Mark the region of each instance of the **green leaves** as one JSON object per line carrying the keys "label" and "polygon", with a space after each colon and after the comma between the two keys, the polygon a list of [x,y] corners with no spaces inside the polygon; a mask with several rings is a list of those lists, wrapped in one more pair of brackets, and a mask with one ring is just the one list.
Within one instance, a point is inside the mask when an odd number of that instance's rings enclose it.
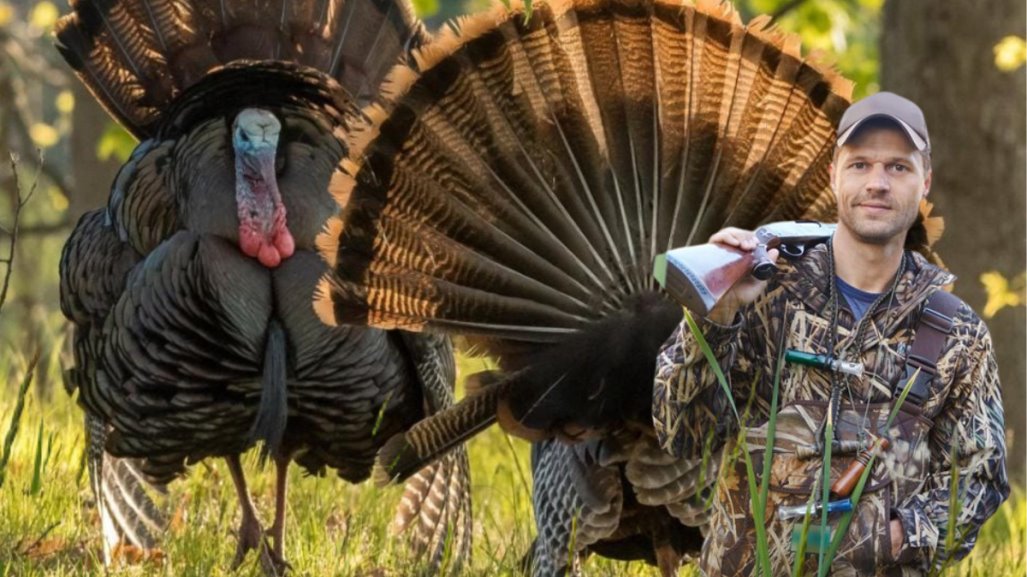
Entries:
{"label": "green leaves", "polygon": [[746,0],[737,4],[745,22],[760,14],[774,15],[774,22],[780,29],[801,36],[804,53],[817,52],[829,54],[825,60],[835,64],[842,74],[856,83],[853,98],[859,99],[878,90],[879,65],[878,41],[880,34],[882,0],[819,0],[815,2],[808,0]]}
{"label": "green leaves", "polygon": [[97,143],[96,152],[98,160],[105,161],[113,158],[122,163],[126,162],[130,157],[137,143],[133,136],[126,131],[119,125],[110,121]]}
{"label": "green leaves", "polygon": [[439,0],[411,0],[415,11],[419,17],[423,18],[435,15],[439,9]]}

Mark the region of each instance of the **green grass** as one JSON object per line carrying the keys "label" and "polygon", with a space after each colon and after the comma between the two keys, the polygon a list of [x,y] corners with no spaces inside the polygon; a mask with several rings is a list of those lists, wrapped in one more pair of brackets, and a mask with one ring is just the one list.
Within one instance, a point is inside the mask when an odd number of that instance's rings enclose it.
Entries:
{"label": "green grass", "polygon": [[[50,399],[34,385],[29,389],[0,492],[0,577],[101,575],[98,524],[82,463],[83,439],[80,411],[58,386],[51,389]],[[390,535],[388,529],[401,489],[378,490],[369,483],[353,486],[331,475],[321,478],[304,476],[297,466],[291,470],[286,552],[298,576],[401,576],[410,565],[402,541]],[[527,443],[509,440],[495,427],[470,443],[475,527],[473,558],[463,575],[518,575],[518,563],[534,532],[527,482],[531,483]],[[235,574],[229,568],[234,550],[238,511],[230,477],[222,461],[213,459],[192,468],[189,475],[171,485],[171,499],[180,518],[165,540],[166,559],[112,570],[111,575],[240,576],[261,575],[253,554]],[[1024,575],[1027,506],[1021,489],[983,529],[981,539],[973,555],[948,573],[952,575]],[[22,356],[2,348],[0,356],[0,439],[8,433],[27,362]],[[269,523],[273,505],[273,468],[260,468],[256,451],[249,452],[244,459],[254,497],[265,523]],[[646,566],[589,558],[583,567],[589,576],[656,576],[659,572]],[[59,383],[60,361],[44,358],[36,373]],[[480,369],[466,366],[465,374]]]}

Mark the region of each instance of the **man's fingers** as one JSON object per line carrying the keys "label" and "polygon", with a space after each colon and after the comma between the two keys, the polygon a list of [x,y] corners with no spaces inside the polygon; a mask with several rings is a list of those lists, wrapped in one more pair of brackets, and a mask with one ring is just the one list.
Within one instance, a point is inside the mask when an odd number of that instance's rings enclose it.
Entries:
{"label": "man's fingers", "polygon": [[709,239],[709,243],[718,243],[739,248],[743,250],[754,250],[758,243],[753,232],[746,230],[732,227],[728,227],[713,234]]}

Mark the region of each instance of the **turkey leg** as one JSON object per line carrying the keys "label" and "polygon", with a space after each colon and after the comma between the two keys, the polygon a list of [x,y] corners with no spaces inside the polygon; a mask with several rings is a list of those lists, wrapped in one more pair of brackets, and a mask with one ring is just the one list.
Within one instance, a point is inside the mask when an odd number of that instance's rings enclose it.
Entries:
{"label": "turkey leg", "polygon": [[267,573],[278,574],[277,570],[273,569],[274,564],[271,555],[270,549],[264,539],[263,530],[257,517],[256,510],[250,494],[248,491],[239,455],[233,455],[225,458],[229,468],[239,501],[242,514],[242,518],[238,532],[238,542],[235,555],[231,567],[234,571],[241,565],[247,553],[253,549],[259,549],[261,557],[261,563]]}
{"label": "turkey leg", "polygon": [[275,457],[276,475],[276,489],[275,518],[273,524],[269,530],[273,545],[272,552],[272,557],[278,565],[284,568],[289,567],[284,557],[284,543],[286,508],[287,480],[287,473],[291,455],[286,454]]}

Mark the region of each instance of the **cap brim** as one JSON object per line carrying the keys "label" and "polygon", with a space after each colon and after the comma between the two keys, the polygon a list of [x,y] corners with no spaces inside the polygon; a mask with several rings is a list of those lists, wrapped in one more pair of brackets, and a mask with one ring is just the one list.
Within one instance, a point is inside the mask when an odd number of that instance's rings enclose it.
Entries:
{"label": "cap brim", "polygon": [[856,122],[842,133],[838,138],[837,143],[838,146],[843,146],[858,129],[862,125],[869,120],[877,118],[885,118],[894,122],[902,128],[918,151],[925,152],[928,147],[926,141],[911,127],[905,122],[899,118],[891,115],[882,113],[869,116]]}

